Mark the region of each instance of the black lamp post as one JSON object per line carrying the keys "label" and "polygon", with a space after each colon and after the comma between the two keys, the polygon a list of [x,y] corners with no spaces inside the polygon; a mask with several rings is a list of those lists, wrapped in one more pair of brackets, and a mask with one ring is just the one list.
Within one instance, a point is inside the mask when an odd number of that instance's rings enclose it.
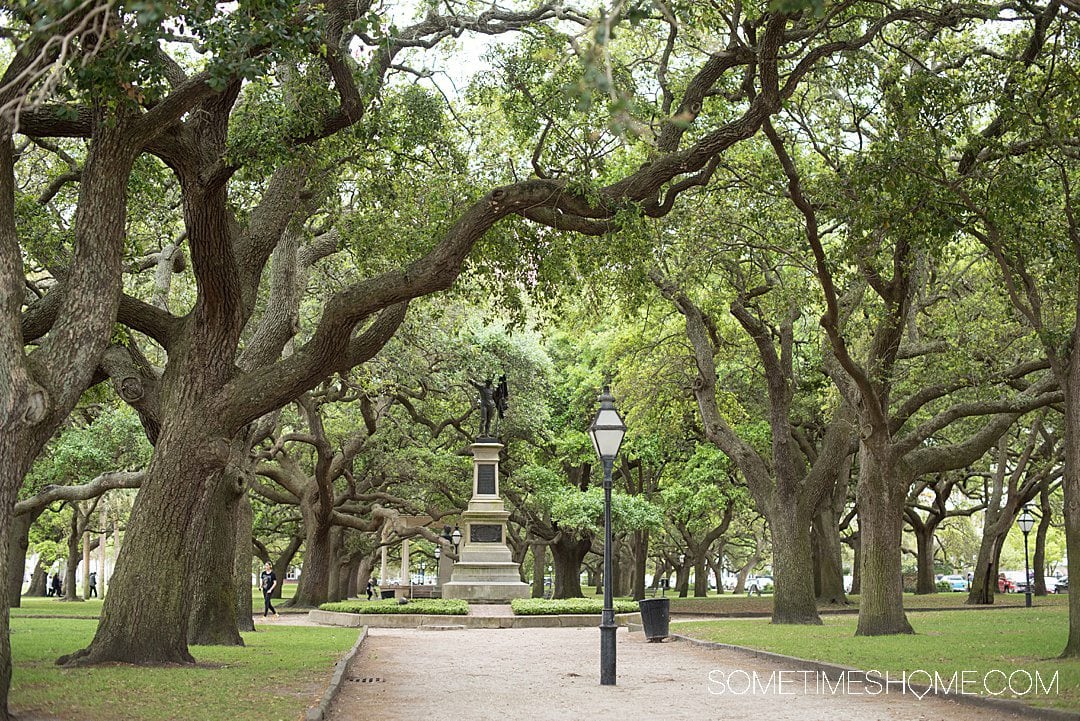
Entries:
{"label": "black lamp post", "polygon": [[1029,566],[1028,547],[1028,535],[1034,525],[1034,518],[1025,505],[1017,520],[1017,524],[1024,536],[1025,556],[1025,607],[1032,607],[1032,580]]}
{"label": "black lamp post", "polygon": [[603,580],[604,602],[600,627],[601,635],[600,653],[601,657],[601,685],[616,685],[616,631],[612,595],[612,542],[611,519],[611,494],[613,465],[627,428],[616,410],[609,388],[605,386],[603,392],[599,397],[600,409],[589,428],[589,434],[594,444],[594,448],[602,463],[604,495],[604,555]]}
{"label": "black lamp post", "polygon": [[462,534],[459,528],[455,527],[451,535],[451,539],[454,546],[455,552],[455,556],[457,556],[459,551],[459,547],[461,542]]}

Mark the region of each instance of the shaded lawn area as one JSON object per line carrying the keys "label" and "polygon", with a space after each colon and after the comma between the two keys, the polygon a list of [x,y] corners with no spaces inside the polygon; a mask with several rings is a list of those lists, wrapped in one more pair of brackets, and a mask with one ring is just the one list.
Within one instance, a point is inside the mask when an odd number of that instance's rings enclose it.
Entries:
{"label": "shaded lawn area", "polygon": [[[950,676],[955,671],[975,671],[980,694],[986,672],[997,669],[1009,674],[1021,669],[1034,675],[1037,670],[1046,684],[1058,672],[1057,694],[1046,695],[1030,693],[1022,699],[1030,704],[1080,710],[1080,659],[1066,660],[1055,658],[1065,646],[1068,630],[1067,607],[1060,606],[988,611],[924,612],[909,617],[917,634],[901,636],[855,637],[856,616],[825,616],[822,626],[771,625],[767,619],[731,619],[695,622],[672,622],[672,632],[714,642],[734,644],[807,659],[829,662],[865,670],[888,671],[891,677],[918,670]],[[1003,684],[996,674],[990,679],[990,687],[996,692]],[[1017,676],[1017,688],[1022,690],[1029,682]],[[927,683],[924,677],[914,683]]]}
{"label": "shaded lawn area", "polygon": [[[675,598],[669,595],[672,613],[772,614],[773,596],[750,596],[728,594],[703,598]],[[937,593],[925,595],[904,594],[905,609],[910,610],[934,609],[964,606],[967,593]],[[1068,594],[1053,594],[1033,599],[1033,604],[1038,607],[1046,606],[1059,607],[1067,606]],[[996,594],[994,607],[1022,607],[1024,603],[1024,594]],[[818,609],[823,613],[845,609],[858,610],[859,595],[848,595],[849,605],[845,606],[824,605]]]}
{"label": "shaded lawn area", "polygon": [[[11,617],[58,617],[81,618],[99,618],[103,602],[101,598],[94,598],[84,601],[63,601],[59,598],[31,596],[21,596],[20,607],[11,609]],[[283,598],[274,600],[275,607],[280,612],[294,612],[292,609],[280,608],[285,600],[293,597],[297,587],[296,582],[285,583],[282,589]],[[263,599],[261,591],[257,588],[252,588],[252,614],[262,615],[263,610]],[[299,610],[295,612],[307,613],[308,609]]]}
{"label": "shaded lawn area", "polygon": [[92,721],[164,721],[178,719],[199,719],[203,721],[293,721],[315,704],[326,687],[337,660],[357,641],[358,629],[261,625],[259,632],[243,634],[246,647],[191,647],[199,665],[158,668],[116,664],[91,668],[64,669],[54,665],[55,658],[89,644],[96,627],[96,620],[13,619],[10,627],[14,668],[10,704],[15,713]]}

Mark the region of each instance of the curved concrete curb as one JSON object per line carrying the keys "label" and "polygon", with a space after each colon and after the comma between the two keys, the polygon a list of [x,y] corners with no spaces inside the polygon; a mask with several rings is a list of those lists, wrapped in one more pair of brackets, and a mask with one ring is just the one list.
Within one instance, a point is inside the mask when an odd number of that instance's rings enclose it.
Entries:
{"label": "curved concrete curb", "polygon": [[[1080,721],[1080,713],[1059,709],[1037,707],[1016,700],[950,692],[946,692],[934,687],[917,684],[907,684],[909,688],[925,695],[929,695],[976,707],[989,708],[1014,714],[1027,720],[1052,721]],[[701,647],[732,651],[750,656],[822,673],[841,675],[851,672],[864,673],[863,670],[841,665],[805,659],[737,645],[706,641],[678,634],[671,634],[670,639]],[[884,684],[886,680],[879,675],[867,673],[866,676]]]}
{"label": "curved concrete curb", "polygon": [[308,709],[304,721],[323,721],[331,704],[340,690],[346,670],[349,664],[359,651],[367,635],[367,628],[364,627],[358,639],[351,649],[338,661],[328,686],[319,703],[316,707]]}
{"label": "curved concrete curb", "polygon": [[[316,610],[309,611],[309,620],[315,624],[351,627],[366,626],[370,628],[416,628],[453,625],[469,629],[541,628],[598,627],[600,622],[600,614],[572,615],[502,616],[438,615],[414,614],[356,614]],[[640,623],[640,613],[616,614],[616,625],[627,625],[631,623]]]}

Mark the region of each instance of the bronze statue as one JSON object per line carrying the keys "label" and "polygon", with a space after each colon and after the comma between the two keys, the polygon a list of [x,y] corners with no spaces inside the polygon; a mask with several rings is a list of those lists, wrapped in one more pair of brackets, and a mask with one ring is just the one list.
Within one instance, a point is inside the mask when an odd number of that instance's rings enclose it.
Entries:
{"label": "bronze statue", "polygon": [[490,428],[492,411],[496,409],[495,396],[495,390],[492,386],[492,381],[489,377],[483,384],[481,384],[471,379],[467,381],[478,390],[479,394],[480,424],[480,429],[478,437],[491,437],[491,432]]}
{"label": "bronze statue", "polygon": [[472,380],[467,380],[479,392],[478,405],[480,412],[480,429],[478,437],[487,438],[493,437],[491,430],[492,413],[497,413],[500,423],[508,407],[508,389],[506,376],[502,375],[497,387],[492,386],[493,381],[489,378],[482,384]]}

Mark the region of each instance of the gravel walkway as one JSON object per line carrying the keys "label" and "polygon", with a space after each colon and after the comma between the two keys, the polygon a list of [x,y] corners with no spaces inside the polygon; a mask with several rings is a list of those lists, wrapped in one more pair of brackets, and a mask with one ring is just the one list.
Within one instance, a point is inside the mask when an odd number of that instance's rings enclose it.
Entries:
{"label": "gravel walkway", "polygon": [[373,629],[347,673],[343,688],[328,716],[328,721],[412,721],[425,718],[478,721],[526,718],[532,721],[662,719],[666,721],[701,721],[705,719],[763,719],[789,721],[1019,721],[1022,717],[927,697],[921,700],[895,693],[875,696],[851,693],[839,696],[812,692],[803,694],[800,675],[796,694],[790,683],[785,693],[718,693],[717,678],[745,688],[744,674],[757,673],[764,683],[775,671],[790,669],[732,652],[698,648],[682,643],[649,644],[641,634],[618,630],[618,686],[599,687],[599,631],[591,628],[431,631],[413,629]]}

